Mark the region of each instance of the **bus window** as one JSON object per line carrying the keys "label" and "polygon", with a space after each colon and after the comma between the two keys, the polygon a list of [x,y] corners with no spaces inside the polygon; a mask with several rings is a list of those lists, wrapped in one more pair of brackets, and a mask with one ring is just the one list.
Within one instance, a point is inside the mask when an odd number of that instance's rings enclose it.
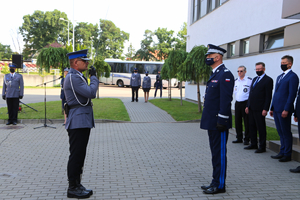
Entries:
{"label": "bus window", "polygon": [[129,63],[128,66],[129,71],[127,72],[132,73],[134,72],[135,64]]}
{"label": "bus window", "polygon": [[150,75],[151,74],[157,74],[157,65],[153,64],[144,64],[144,67],[145,71],[148,71]]}
{"label": "bus window", "polygon": [[115,72],[124,73],[128,72],[126,70],[126,64],[124,63],[116,63],[116,68]]}
{"label": "bus window", "polygon": [[114,63],[107,63],[109,64],[111,68],[111,72],[114,72]]}
{"label": "bus window", "polygon": [[138,73],[141,73],[139,74],[144,73],[145,73],[144,69],[143,64],[136,64],[135,67],[136,68],[138,69]]}

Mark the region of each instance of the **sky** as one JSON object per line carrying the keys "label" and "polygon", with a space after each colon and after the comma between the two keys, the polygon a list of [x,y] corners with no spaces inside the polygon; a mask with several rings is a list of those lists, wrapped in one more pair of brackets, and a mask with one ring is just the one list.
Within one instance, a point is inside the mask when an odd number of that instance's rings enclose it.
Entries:
{"label": "sky", "polygon": [[[126,53],[129,45],[131,42],[135,50],[140,49],[140,42],[143,38],[144,31],[148,29],[154,32],[158,27],[176,31],[174,35],[180,30],[184,22],[187,22],[188,0],[105,0],[52,0],[48,1],[42,0],[16,0],[14,1],[0,0],[1,5],[8,9],[1,9],[1,18],[0,25],[1,29],[0,34],[0,43],[4,45],[10,45],[11,49],[18,52],[23,43],[22,40],[22,36],[17,34],[19,26],[22,26],[24,15],[32,15],[36,9],[44,12],[58,10],[67,14],[69,20],[73,21],[73,19],[79,22],[86,22],[94,24],[99,24],[99,19],[105,19],[110,20],[118,27],[122,30],[130,34],[129,41],[125,43],[124,53]],[[20,45],[16,44],[19,37]],[[12,38],[14,38],[14,44]]]}

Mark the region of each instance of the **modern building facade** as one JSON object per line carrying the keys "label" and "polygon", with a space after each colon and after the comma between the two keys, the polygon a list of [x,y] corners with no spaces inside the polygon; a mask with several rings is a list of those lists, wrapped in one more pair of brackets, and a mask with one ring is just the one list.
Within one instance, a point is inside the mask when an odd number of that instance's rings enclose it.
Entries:
{"label": "modern building facade", "polygon": [[[256,77],[255,67],[255,63],[262,61],[266,64],[266,74],[276,80],[276,77],[282,73],[280,66],[281,57],[285,55],[290,55],[294,57],[294,63],[292,69],[300,77],[300,0],[188,0],[188,7],[187,47],[188,53],[196,45],[206,45],[210,43],[218,45],[227,50],[227,52],[224,56],[224,64],[233,74],[237,79],[237,70],[238,66],[243,65],[247,68],[247,76],[252,77]],[[185,95],[187,99],[197,100],[197,91],[196,84],[192,82],[186,82]],[[206,87],[202,84],[200,89],[203,103],[203,95]]]}

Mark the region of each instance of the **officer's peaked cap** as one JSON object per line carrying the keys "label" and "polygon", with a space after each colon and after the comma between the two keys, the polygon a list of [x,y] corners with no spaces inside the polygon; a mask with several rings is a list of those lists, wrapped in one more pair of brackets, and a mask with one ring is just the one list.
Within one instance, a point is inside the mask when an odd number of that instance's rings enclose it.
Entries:
{"label": "officer's peaked cap", "polygon": [[218,46],[212,44],[208,44],[208,50],[206,54],[206,56],[210,54],[218,53],[219,54],[223,56],[227,51],[224,49]]}
{"label": "officer's peaked cap", "polygon": [[68,72],[69,70],[69,68],[66,68],[63,70]]}
{"label": "officer's peaked cap", "polygon": [[146,70],[145,74],[149,74],[148,70],[147,72]]}
{"label": "officer's peaked cap", "polygon": [[137,71],[139,69],[135,68],[134,67],[134,71]]}
{"label": "officer's peaked cap", "polygon": [[9,67],[17,68],[17,64],[13,63],[11,63],[10,62]]}
{"label": "officer's peaked cap", "polygon": [[77,51],[69,53],[67,55],[69,59],[79,58],[83,60],[89,61],[90,59],[87,57],[88,49],[84,49],[84,50]]}

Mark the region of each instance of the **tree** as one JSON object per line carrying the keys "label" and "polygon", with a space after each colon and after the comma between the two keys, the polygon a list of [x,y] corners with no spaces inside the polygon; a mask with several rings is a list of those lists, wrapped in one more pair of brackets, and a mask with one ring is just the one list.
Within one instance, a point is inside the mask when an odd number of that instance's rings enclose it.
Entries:
{"label": "tree", "polygon": [[[169,100],[171,100],[171,85],[170,83],[172,78],[176,78],[182,81],[182,77],[180,76],[178,76],[178,71],[179,67],[183,64],[187,56],[187,52],[186,52],[182,50],[172,50],[169,54],[169,55],[164,64],[162,69],[161,74],[163,79],[168,79],[169,84],[168,89],[169,87]],[[181,106],[182,104],[182,89],[181,91]]]}
{"label": "tree", "polygon": [[[98,81],[101,75],[102,78],[103,76],[107,78],[111,77],[110,76],[110,73],[111,69],[110,65],[104,61],[105,58],[99,55],[97,57],[96,55],[93,66],[96,68],[97,75]],[[97,95],[98,100],[99,98],[99,90],[98,88]]]}
{"label": "tree", "polygon": [[67,43],[67,35],[68,35],[67,31],[68,27],[67,22],[63,23],[58,19],[63,18],[68,20],[67,15],[63,12],[56,10],[53,11],[48,11],[44,13],[43,11],[36,11],[31,15],[25,15],[23,18],[23,23],[21,27],[18,28],[20,32],[23,37],[23,41],[25,42],[25,48],[23,51],[23,55],[25,59],[31,57],[39,50],[43,48],[48,44],[52,43],[56,41],[61,42],[65,44]]}
{"label": "tree", "polygon": [[123,59],[124,57],[122,56],[124,47],[124,42],[129,39],[129,33],[120,30],[120,28],[116,27],[114,23],[112,21],[100,19],[100,37],[98,38],[94,38],[94,48],[95,48],[98,55],[102,55],[106,58],[116,58]]}
{"label": "tree", "polygon": [[0,61],[3,59],[11,59],[13,53],[10,47],[10,45],[2,45],[0,42]]}
{"label": "tree", "polygon": [[127,59],[132,60],[135,54],[135,50],[133,46],[132,47],[132,43],[131,42],[129,48],[128,46],[128,51],[126,55],[125,53],[126,58],[129,58]]}
{"label": "tree", "polygon": [[161,28],[159,27],[154,33],[158,40],[158,42],[155,47],[158,51],[158,53],[157,55],[159,60],[163,60],[167,59],[169,53],[172,48],[172,44],[175,40],[175,38],[173,36],[174,31],[172,30],[168,31],[167,28]]}
{"label": "tree", "polygon": [[150,30],[146,29],[148,30],[145,30],[144,37],[145,37],[141,42],[141,48],[136,52],[135,57],[136,59],[140,60],[144,60],[148,61],[153,59],[154,57],[153,52],[154,54],[155,49],[153,47],[153,43],[154,45],[153,39],[154,33]]}
{"label": "tree", "polygon": [[208,48],[203,45],[199,46],[195,46],[187,56],[187,57],[183,64],[179,69],[178,72],[178,76],[183,80],[192,80],[197,82],[197,87],[198,107],[198,111],[202,113],[202,108],[200,96],[200,89],[199,87],[200,81],[206,81],[209,79],[211,71],[211,67],[205,64],[205,60],[206,56],[205,55],[208,49]]}
{"label": "tree", "polygon": [[[99,29],[98,24],[94,25],[90,23],[82,22],[80,22],[75,28],[75,43],[76,45],[88,47],[90,50],[92,43],[93,45],[93,38],[97,38],[99,31]],[[83,49],[85,48],[80,48]]]}
{"label": "tree", "polygon": [[175,49],[180,49],[184,51],[186,51],[186,39],[185,35],[187,35],[187,24],[188,23],[184,22],[183,26],[182,26],[180,31],[177,34],[177,38],[175,38]]}
{"label": "tree", "polygon": [[68,57],[65,55],[70,52],[65,48],[58,48],[50,47],[48,48],[44,48],[40,51],[38,56],[37,59],[37,66],[39,66],[39,72],[41,73],[43,69],[47,72],[50,72],[51,67],[54,68],[58,69],[59,68],[63,76],[63,68],[70,67]]}

